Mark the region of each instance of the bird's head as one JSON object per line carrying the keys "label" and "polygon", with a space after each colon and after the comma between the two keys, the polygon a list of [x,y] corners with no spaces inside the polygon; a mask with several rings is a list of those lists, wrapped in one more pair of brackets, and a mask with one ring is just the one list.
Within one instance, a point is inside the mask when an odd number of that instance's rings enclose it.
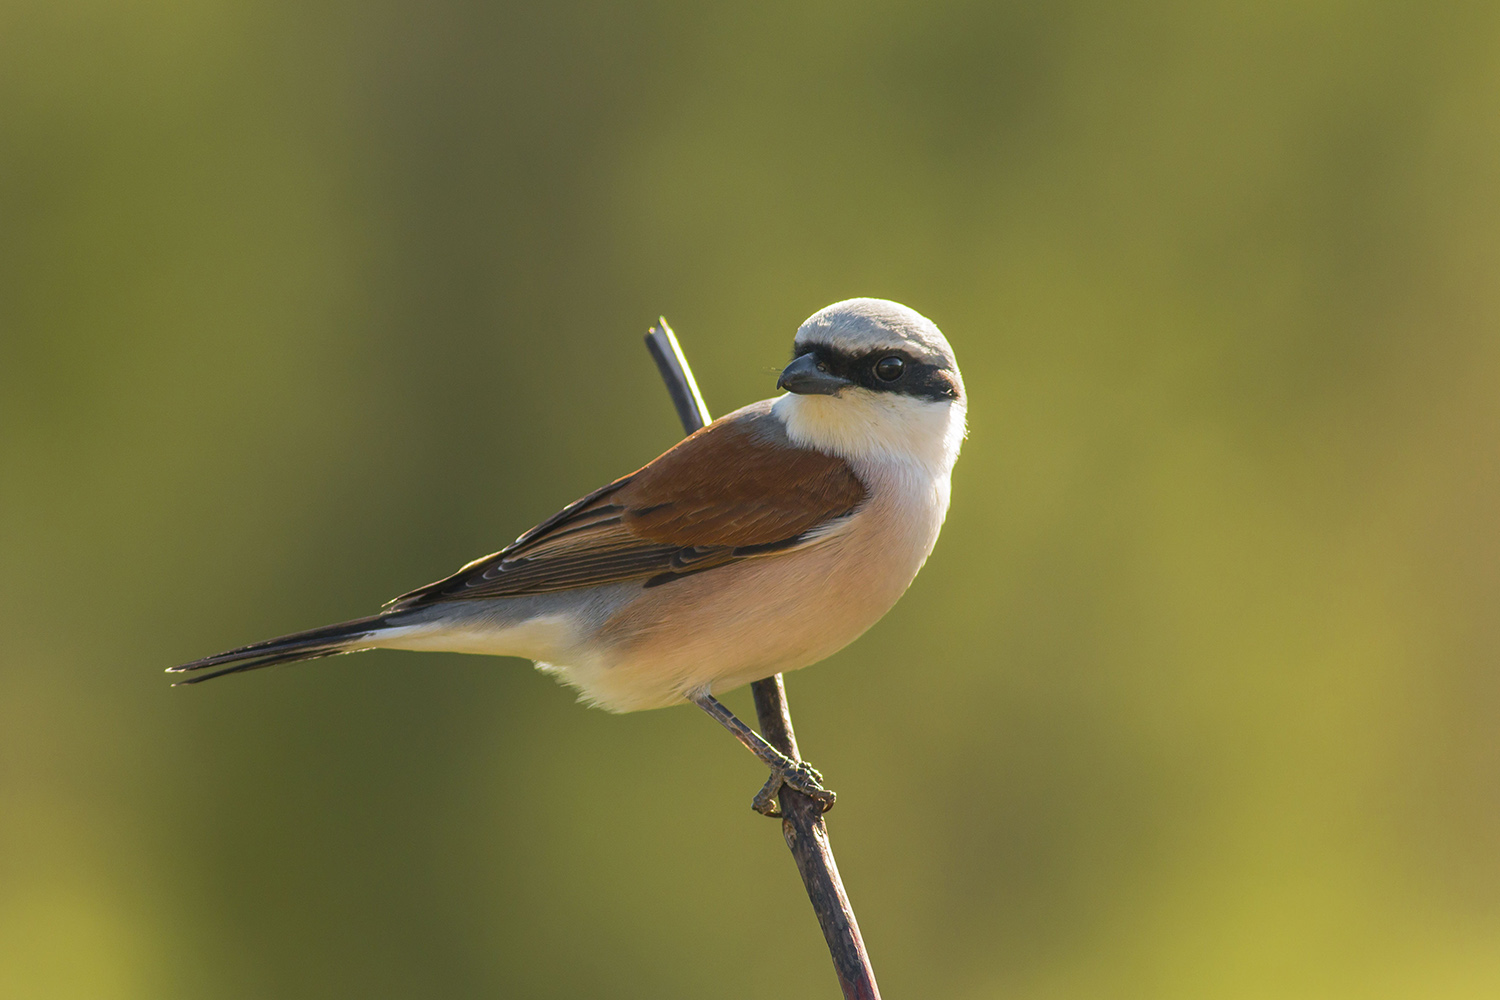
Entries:
{"label": "bird's head", "polygon": [[966,398],[963,382],[950,345],[934,323],[908,307],[883,299],[857,298],[836,303],[817,312],[802,324],[794,338],[792,363],[781,374],[777,386],[789,393],[774,404],[794,442],[856,460],[897,459],[945,470],[955,461],[964,433]]}

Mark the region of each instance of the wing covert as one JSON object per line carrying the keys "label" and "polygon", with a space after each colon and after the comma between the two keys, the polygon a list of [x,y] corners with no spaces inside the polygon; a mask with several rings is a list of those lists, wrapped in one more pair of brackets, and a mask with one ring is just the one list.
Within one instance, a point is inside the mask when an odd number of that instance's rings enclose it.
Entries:
{"label": "wing covert", "polygon": [[732,413],[694,433],[636,472],[580,499],[524,534],[504,550],[469,564],[456,574],[395,599],[392,610],[402,610],[436,602],[525,595],[637,580],[653,586],[744,559],[789,551],[827,536],[828,528],[854,512],[867,496],[867,489],[843,459],[791,444],[767,401]]}

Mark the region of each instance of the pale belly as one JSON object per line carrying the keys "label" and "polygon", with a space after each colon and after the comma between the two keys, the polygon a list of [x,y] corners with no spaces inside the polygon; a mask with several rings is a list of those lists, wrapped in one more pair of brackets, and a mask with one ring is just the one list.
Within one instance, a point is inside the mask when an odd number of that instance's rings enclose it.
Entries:
{"label": "pale belly", "polygon": [[933,548],[947,508],[947,481],[892,475],[882,480],[875,469],[873,496],[843,529],[814,544],[785,553],[749,559],[649,588],[635,582],[496,601],[459,602],[414,610],[408,619],[381,633],[374,645],[525,657],[580,692],[582,700],[610,711],[626,712],[678,704],[694,691],[723,692],[775,673],[799,669],[824,659],[855,640],[881,618],[903,594]]}
{"label": "pale belly", "polygon": [[852,642],[880,619],[906,590],[934,546],[946,504],[946,496],[930,494],[899,495],[863,511],[846,532],[804,550],[742,562],[646,590],[615,612],[568,662],[541,666],[581,691],[583,699],[612,711],[631,711],[677,704],[693,691],[723,692],[775,673],[799,669],[826,658]]}

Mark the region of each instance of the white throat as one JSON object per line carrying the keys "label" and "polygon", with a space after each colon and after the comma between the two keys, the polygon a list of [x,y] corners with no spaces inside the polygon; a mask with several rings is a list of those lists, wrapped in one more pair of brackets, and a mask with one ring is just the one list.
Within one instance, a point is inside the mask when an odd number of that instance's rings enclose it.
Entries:
{"label": "white throat", "polygon": [[928,401],[894,393],[874,392],[861,388],[848,388],[836,396],[787,394],[776,400],[771,410],[785,423],[788,436],[795,444],[840,456],[857,465],[898,463],[918,465],[933,476],[947,477],[958,455],[965,432],[966,407],[962,401]]}

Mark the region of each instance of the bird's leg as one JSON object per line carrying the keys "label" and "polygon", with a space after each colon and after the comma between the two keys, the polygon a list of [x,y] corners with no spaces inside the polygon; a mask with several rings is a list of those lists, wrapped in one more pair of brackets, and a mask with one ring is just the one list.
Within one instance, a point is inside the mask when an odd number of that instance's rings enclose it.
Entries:
{"label": "bird's leg", "polygon": [[807,763],[786,756],[769,743],[759,734],[739,720],[728,708],[704,690],[688,695],[689,699],[721,724],[771,770],[771,776],[753,801],[752,806],[757,812],[770,817],[779,817],[781,813],[777,795],[783,784],[809,796],[821,805],[824,812],[831,809],[836,799],[835,793],[823,787],[821,774]]}

